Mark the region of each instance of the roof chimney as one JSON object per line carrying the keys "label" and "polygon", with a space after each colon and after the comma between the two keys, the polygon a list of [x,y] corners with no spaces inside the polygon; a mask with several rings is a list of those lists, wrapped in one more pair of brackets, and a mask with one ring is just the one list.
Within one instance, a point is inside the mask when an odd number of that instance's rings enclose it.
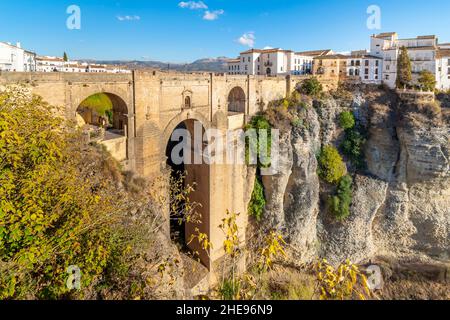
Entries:
{"label": "roof chimney", "polygon": [[16,46],[19,48],[21,48],[21,43],[19,42],[17,42]]}

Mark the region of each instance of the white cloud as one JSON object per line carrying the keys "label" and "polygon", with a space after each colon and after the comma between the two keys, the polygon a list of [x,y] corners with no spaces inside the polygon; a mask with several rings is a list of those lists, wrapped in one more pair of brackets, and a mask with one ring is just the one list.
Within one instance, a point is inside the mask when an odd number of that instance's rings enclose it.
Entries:
{"label": "white cloud", "polygon": [[217,20],[219,17],[221,15],[225,13],[224,10],[220,9],[221,10],[210,11],[206,11],[203,17],[204,20],[213,21],[213,20]]}
{"label": "white cloud", "polygon": [[236,41],[245,46],[252,47],[254,47],[256,38],[254,32],[248,32],[244,34]]}
{"label": "white cloud", "polygon": [[189,1],[185,2],[183,1],[178,4],[178,6],[181,8],[186,8],[191,10],[208,9],[208,6],[202,1]]}
{"label": "white cloud", "polygon": [[139,21],[141,19],[140,16],[135,15],[133,16],[125,15],[127,16],[117,16],[117,19],[120,21]]}

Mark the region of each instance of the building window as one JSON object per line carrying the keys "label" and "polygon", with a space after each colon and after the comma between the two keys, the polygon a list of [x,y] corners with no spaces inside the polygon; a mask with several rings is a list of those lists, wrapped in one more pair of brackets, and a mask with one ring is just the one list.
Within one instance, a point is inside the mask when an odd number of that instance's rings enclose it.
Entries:
{"label": "building window", "polygon": [[349,75],[352,76],[354,75],[354,70],[352,69],[349,70]]}
{"label": "building window", "polygon": [[248,65],[245,65],[245,69],[247,72],[248,69]]}
{"label": "building window", "polygon": [[369,70],[367,67],[365,70],[365,75],[368,75],[369,74]]}
{"label": "building window", "polygon": [[375,74],[378,75],[379,71],[378,67],[376,70],[375,68]]}
{"label": "building window", "polygon": [[188,95],[186,98],[185,96],[185,109],[190,109],[191,107],[191,99]]}
{"label": "building window", "polygon": [[360,74],[360,73],[359,69],[355,69],[355,76],[359,76]]}
{"label": "building window", "polygon": [[376,60],[376,65],[378,68],[379,64],[379,60]]}
{"label": "building window", "polygon": [[351,60],[351,66],[355,66],[355,61],[353,60]]}
{"label": "building window", "polygon": [[369,66],[369,60],[365,60],[365,66]]}
{"label": "building window", "polygon": [[389,80],[389,75],[386,75],[385,78],[387,80]]}
{"label": "building window", "polygon": [[248,62],[251,62],[251,58],[249,56],[248,58]]}
{"label": "building window", "polygon": [[360,66],[361,64],[359,60],[356,61],[356,66]]}
{"label": "building window", "polygon": [[367,76],[366,74],[365,79],[368,80],[369,78],[368,74]]}

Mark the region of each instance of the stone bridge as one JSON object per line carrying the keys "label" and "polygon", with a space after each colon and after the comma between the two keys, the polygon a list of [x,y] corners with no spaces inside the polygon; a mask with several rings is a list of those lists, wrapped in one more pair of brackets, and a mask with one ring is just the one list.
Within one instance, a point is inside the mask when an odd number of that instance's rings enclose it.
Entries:
{"label": "stone bridge", "polygon": [[[53,73],[0,73],[0,85],[22,83],[29,85],[34,93],[39,95],[51,105],[62,106],[67,118],[76,120],[80,105],[85,99],[97,93],[106,93],[113,103],[114,127],[120,133],[112,136],[104,142],[107,147],[123,164],[125,168],[147,177],[158,175],[168,166],[167,149],[172,132],[183,123],[189,128],[189,121],[198,120],[205,129],[214,128],[225,130],[234,130],[242,128],[247,120],[263,108],[269,101],[286,97],[305,77],[281,77],[237,76],[206,74],[189,74],[135,71],[131,74]],[[203,224],[200,229],[209,235],[215,249],[207,255],[201,257],[203,263],[211,269],[213,262],[221,257],[223,236],[218,228],[227,210],[241,214],[239,218],[240,230],[245,230],[247,219],[247,207],[249,199],[247,169],[244,165],[187,165],[188,181],[196,181],[197,189],[191,198],[202,205]],[[186,233],[191,233],[192,226],[186,226]]]}

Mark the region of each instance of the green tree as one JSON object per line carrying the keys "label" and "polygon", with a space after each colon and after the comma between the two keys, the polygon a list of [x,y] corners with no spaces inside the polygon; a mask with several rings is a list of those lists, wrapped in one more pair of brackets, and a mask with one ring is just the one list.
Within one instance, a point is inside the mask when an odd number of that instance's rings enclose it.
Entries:
{"label": "green tree", "polygon": [[330,197],[328,201],[329,209],[334,216],[339,220],[345,220],[350,214],[350,208],[352,201],[352,193],[353,181],[351,176],[347,175],[340,180],[337,191],[337,193],[335,196]]}
{"label": "green tree", "polygon": [[339,122],[342,129],[346,130],[351,129],[355,127],[356,121],[354,116],[352,112],[346,111],[344,112],[342,112],[339,117]]}
{"label": "green tree", "polygon": [[400,52],[397,63],[397,76],[396,83],[398,88],[401,88],[409,86],[412,80],[412,72],[411,61],[409,57],[407,48],[403,46],[400,50]]}
{"label": "green tree", "polygon": [[325,146],[321,151],[318,160],[318,173],[321,178],[328,183],[333,184],[338,184],[341,179],[346,173],[347,169],[345,164],[337,149],[332,146]]}
{"label": "green tree", "polygon": [[418,81],[423,89],[429,91],[434,91],[437,82],[434,74],[431,72],[427,70],[422,70],[424,71],[421,71]]}
{"label": "green tree", "polygon": [[59,112],[45,103],[38,97],[32,96],[23,89],[9,89],[0,93],[0,277],[0,299],[34,297],[40,299],[57,299],[73,293],[66,285],[68,267],[75,265],[82,271],[81,286],[86,289],[104,271],[113,252],[117,250],[118,242],[114,238],[112,227],[121,211],[121,201],[113,183],[106,183],[104,172],[110,169],[100,167],[99,163],[110,163],[107,167],[112,168],[115,162],[104,159],[95,160],[86,154],[86,148],[79,133],[63,120],[53,115]]}
{"label": "green tree", "polygon": [[[246,139],[246,162],[249,163],[251,159],[250,160],[250,156],[257,156],[257,166],[260,168],[266,168],[270,167],[271,163],[271,151],[272,137],[271,135],[272,131],[272,127],[268,120],[262,115],[258,115],[253,117],[248,125],[246,125],[244,129],[247,131],[251,130],[255,130],[256,135],[252,138],[248,136]],[[266,136],[267,140],[260,134],[266,132]]]}
{"label": "green tree", "polygon": [[317,96],[323,91],[323,87],[319,80],[315,77],[305,80],[302,84],[300,90],[303,93],[312,96]]}
{"label": "green tree", "polygon": [[69,59],[67,54],[65,51],[63,55],[63,60],[66,62],[68,62]]}
{"label": "green tree", "polygon": [[259,222],[262,218],[266,202],[263,185],[259,177],[256,177],[255,182],[254,188],[249,206],[248,210],[248,214],[251,216],[255,217],[255,219]]}

